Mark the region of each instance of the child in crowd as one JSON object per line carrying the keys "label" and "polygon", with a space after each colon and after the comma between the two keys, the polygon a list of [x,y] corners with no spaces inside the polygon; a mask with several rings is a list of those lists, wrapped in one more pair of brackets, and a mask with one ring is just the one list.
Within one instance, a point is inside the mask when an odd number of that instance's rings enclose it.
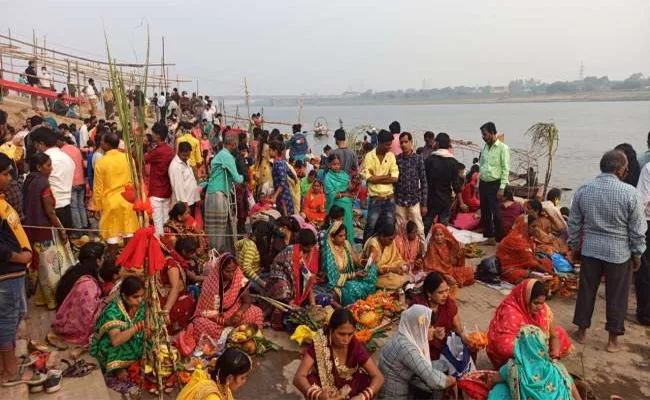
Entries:
{"label": "child in crowd", "polygon": [[113,289],[116,283],[120,278],[120,274],[121,268],[113,263],[111,260],[105,260],[98,272],[101,282],[100,286],[102,291],[103,296],[108,296]]}

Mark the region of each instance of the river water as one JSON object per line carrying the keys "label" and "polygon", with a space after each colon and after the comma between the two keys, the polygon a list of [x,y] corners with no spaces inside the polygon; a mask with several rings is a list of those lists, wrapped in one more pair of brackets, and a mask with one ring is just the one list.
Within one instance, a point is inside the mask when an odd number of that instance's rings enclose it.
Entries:
{"label": "river water", "polygon": [[[302,120],[306,130],[312,129],[315,118],[324,117],[332,132],[338,125],[338,119],[341,118],[346,128],[367,124],[386,129],[393,120],[399,120],[403,131],[418,131],[415,141],[423,144],[422,132],[429,130],[436,132],[447,132],[454,139],[470,140],[476,143],[482,143],[479,128],[484,122],[493,121],[499,132],[505,134],[506,142],[512,148],[529,149],[529,140],[523,135],[532,124],[539,122],[553,122],[559,127],[559,148],[554,158],[552,186],[575,189],[581,184],[599,173],[599,160],[603,153],[621,143],[630,142],[638,152],[645,151],[647,135],[650,130],[650,102],[567,102],[563,103],[464,104],[420,105],[335,106],[308,106],[304,108]],[[275,121],[295,121],[297,117],[297,107],[264,107],[265,119]],[[312,151],[321,155],[323,146],[334,143],[331,131],[330,136],[323,138],[307,137]],[[456,155],[468,166],[475,154],[468,151],[457,151]],[[541,178],[545,172],[546,160],[539,160]],[[286,131],[288,127],[283,127],[282,132]]]}

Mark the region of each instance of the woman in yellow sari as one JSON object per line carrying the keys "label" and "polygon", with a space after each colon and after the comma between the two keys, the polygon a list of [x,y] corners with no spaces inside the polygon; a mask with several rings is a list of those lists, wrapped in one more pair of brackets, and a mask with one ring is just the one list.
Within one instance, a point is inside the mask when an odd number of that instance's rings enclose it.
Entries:
{"label": "woman in yellow sari", "polygon": [[191,379],[178,395],[177,400],[234,400],[233,392],[235,392],[245,384],[252,366],[251,360],[249,356],[241,350],[237,348],[228,348],[217,360],[215,369],[210,373],[202,368],[197,368],[192,375]]}
{"label": "woman in yellow sari", "polygon": [[395,290],[401,287],[409,281],[408,268],[405,268],[406,262],[403,260],[395,240],[396,234],[394,225],[391,223],[383,223],[378,226],[376,235],[367,240],[363,249],[364,258],[368,259],[372,257],[373,263],[377,265],[379,270],[379,274],[376,286],[379,289]]}
{"label": "woman in yellow sari", "polygon": [[271,165],[268,141],[268,132],[264,131],[260,136],[258,147],[257,151],[258,151],[254,166],[255,176],[256,192],[258,193],[266,183],[272,185]]}

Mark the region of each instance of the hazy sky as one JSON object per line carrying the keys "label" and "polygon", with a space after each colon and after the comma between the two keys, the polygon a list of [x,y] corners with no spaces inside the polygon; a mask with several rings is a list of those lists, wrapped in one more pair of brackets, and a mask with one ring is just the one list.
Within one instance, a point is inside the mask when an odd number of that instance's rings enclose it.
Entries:
{"label": "hazy sky", "polygon": [[40,38],[46,35],[48,44],[62,45],[105,59],[103,24],[109,34],[113,51],[119,59],[144,61],[147,22],[151,29],[153,61],[160,61],[160,36],[166,37],[166,59],[176,63],[170,74],[199,79],[201,91],[217,95],[242,94],[243,76],[247,78],[253,94],[295,94],[306,93],[337,94],[347,90],[421,89],[424,79],[428,88],[461,85],[506,85],[511,79],[533,77],[546,81],[577,79],[582,61],[587,75],[607,75],[612,79],[622,79],[635,72],[650,73],[650,0],[461,0],[377,0],[355,1],[329,0],[187,1],[61,1],[27,1],[7,0],[0,14],[0,32],[6,34],[8,28],[18,37],[31,40],[33,27]]}

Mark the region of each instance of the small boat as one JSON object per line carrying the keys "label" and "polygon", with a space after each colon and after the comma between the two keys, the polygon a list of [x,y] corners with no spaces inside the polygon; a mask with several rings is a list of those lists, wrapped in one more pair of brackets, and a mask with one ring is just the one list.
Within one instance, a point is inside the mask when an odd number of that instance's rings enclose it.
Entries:
{"label": "small boat", "polygon": [[323,117],[319,117],[315,120],[314,124],[313,133],[314,131],[314,136],[318,137],[322,137],[329,136],[329,130],[327,122],[325,118]]}
{"label": "small boat", "polygon": [[509,185],[508,188],[513,191],[513,196],[523,198],[528,200],[536,198],[541,198],[543,187],[542,185],[535,186],[515,185]]}

